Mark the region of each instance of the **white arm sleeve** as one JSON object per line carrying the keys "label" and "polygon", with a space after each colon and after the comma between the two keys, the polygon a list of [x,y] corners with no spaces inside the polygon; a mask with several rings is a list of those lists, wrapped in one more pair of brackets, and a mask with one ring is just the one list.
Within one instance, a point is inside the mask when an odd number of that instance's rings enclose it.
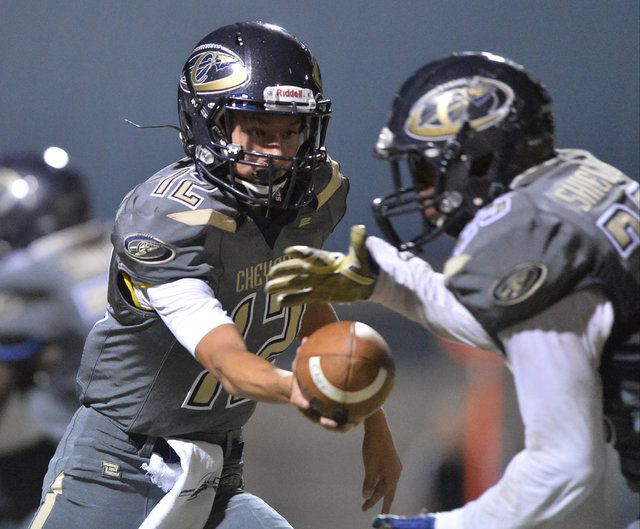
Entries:
{"label": "white arm sleeve", "polygon": [[368,251],[381,269],[373,293],[369,300],[379,303],[424,326],[438,336],[490,351],[497,351],[496,346],[480,324],[446,287],[443,274],[435,272],[429,264],[422,259],[407,252],[400,252],[391,245],[376,237],[368,237],[366,241]]}
{"label": "white arm sleeve", "polygon": [[[604,471],[605,450],[600,381],[598,371],[600,356],[613,324],[613,309],[611,303],[597,291],[589,290],[572,294],[537,316],[503,331],[500,335],[512,368],[519,405],[525,429],[525,448],[511,460],[501,480],[477,499],[454,511],[438,514],[436,529],[453,529],[472,528],[497,529],[537,527],[562,512],[569,513],[591,493]],[[594,524],[585,522],[582,528],[591,528]]]}
{"label": "white arm sleeve", "polygon": [[156,311],[180,343],[194,356],[197,343],[211,330],[223,324],[234,323],[215,296],[208,284],[201,280],[190,278],[185,278],[169,283],[145,288],[135,287],[135,293],[143,308],[151,308]]}

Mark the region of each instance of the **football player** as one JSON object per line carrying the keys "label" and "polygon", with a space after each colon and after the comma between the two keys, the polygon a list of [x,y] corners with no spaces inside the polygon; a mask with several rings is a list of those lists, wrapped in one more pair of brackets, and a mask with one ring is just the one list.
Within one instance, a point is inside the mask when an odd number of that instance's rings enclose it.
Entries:
{"label": "football player", "polygon": [[[292,247],[286,252],[292,259],[272,267],[267,289],[284,307],[303,302],[368,300],[378,302],[418,322],[441,337],[503,354],[512,371],[525,430],[525,447],[509,464],[501,480],[477,499],[454,511],[406,517],[383,515],[375,520],[374,527],[416,529],[469,529],[547,527],[580,507],[604,476],[605,438],[611,441],[619,454],[620,468],[633,492],[640,493],[640,244],[638,183],[583,149],[556,149],[550,97],[544,87],[518,64],[490,53],[458,53],[425,65],[405,82],[394,100],[391,114],[374,147],[379,157],[390,162],[395,192],[373,202],[374,216],[389,243],[367,235],[363,226],[352,227],[349,255],[306,247]],[[457,237],[456,248],[440,274],[414,254],[442,233]],[[583,519],[580,527],[603,527],[599,519]]]}
{"label": "football player", "polygon": [[68,153],[57,147],[50,147],[40,154],[19,152],[4,155],[0,159],[0,317],[0,521],[16,523],[35,510],[39,504],[41,483],[49,461],[78,403],[75,393],[75,379],[85,339],[91,327],[102,315],[106,298],[106,278],[110,245],[108,228],[91,219],[88,194],[81,174],[70,167]]}
{"label": "football player", "polygon": [[[348,182],[326,152],[324,144],[331,102],[323,97],[319,66],[305,45],[282,28],[270,24],[241,22],[214,30],[197,44],[185,63],[178,87],[180,135],[186,157],[163,169],[131,191],[119,206],[112,235],[113,255],[110,266],[107,312],[87,338],[78,377],[81,406],[72,420],[44,479],[42,504],[32,523],[31,528],[141,527],[269,529],[290,528],[289,523],[263,500],[243,490],[242,428],[254,412],[257,402],[292,403],[306,412],[309,408],[290,372],[276,367],[272,361],[295,341],[337,318],[327,303],[281,309],[263,289],[267,270],[290,244],[322,245],[345,213]],[[383,510],[388,513],[401,467],[382,411],[364,423],[365,510],[383,498]],[[322,419],[323,426],[344,432],[352,426]]]}

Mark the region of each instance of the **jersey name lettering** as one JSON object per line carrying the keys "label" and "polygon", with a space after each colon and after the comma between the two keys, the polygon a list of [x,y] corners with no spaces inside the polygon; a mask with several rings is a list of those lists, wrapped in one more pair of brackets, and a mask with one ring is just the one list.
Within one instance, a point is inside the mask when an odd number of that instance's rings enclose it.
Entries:
{"label": "jersey name lettering", "polygon": [[619,176],[605,171],[595,172],[585,165],[581,166],[555,189],[554,196],[558,199],[568,203],[578,203],[582,211],[588,212],[601,201],[604,199],[614,184],[619,182]]}
{"label": "jersey name lettering", "polygon": [[275,259],[267,261],[251,266],[239,271],[236,276],[236,292],[239,293],[249,290],[251,290],[263,285],[266,279],[266,276],[271,266],[289,258],[283,255]]}

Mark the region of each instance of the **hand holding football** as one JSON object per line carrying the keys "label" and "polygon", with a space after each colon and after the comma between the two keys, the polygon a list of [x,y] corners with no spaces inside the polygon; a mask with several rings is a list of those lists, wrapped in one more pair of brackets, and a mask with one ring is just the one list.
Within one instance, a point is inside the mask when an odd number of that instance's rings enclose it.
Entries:
{"label": "hand holding football", "polygon": [[341,426],[350,422],[357,423],[369,416],[380,408],[393,388],[395,372],[395,364],[388,345],[379,333],[369,326],[361,322],[341,321],[326,325],[313,332],[299,349],[293,365],[293,371],[303,394],[311,403],[310,414],[316,418],[323,416],[333,419]]}

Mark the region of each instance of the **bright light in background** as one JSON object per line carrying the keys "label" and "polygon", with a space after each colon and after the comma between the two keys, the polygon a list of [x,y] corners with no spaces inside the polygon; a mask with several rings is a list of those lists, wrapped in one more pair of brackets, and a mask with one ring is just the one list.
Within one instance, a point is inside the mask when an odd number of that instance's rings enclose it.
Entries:
{"label": "bright light in background", "polygon": [[43,157],[45,162],[52,167],[57,169],[61,169],[65,167],[69,161],[69,157],[66,151],[58,147],[53,146],[47,148],[44,152]]}
{"label": "bright light in background", "polygon": [[12,183],[10,187],[10,191],[15,198],[21,199],[27,196],[29,192],[30,188],[29,184],[24,178],[19,178]]}

